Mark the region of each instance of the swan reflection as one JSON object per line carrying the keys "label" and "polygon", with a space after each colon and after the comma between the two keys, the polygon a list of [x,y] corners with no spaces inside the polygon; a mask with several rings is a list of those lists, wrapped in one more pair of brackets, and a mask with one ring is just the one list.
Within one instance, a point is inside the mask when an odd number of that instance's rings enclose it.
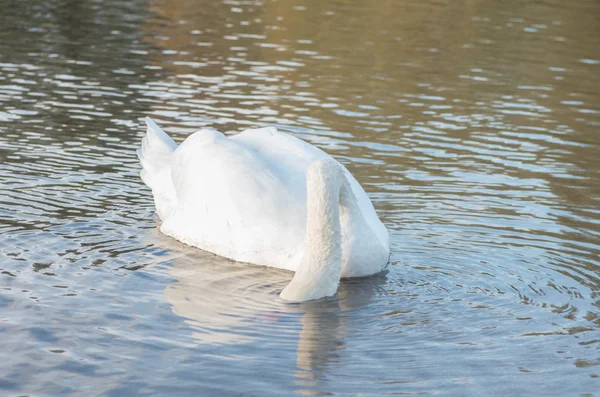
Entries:
{"label": "swan reflection", "polygon": [[386,279],[385,273],[366,278],[343,280],[336,296],[328,299],[291,304],[279,299],[278,294],[288,283],[292,274],[286,271],[233,262],[206,252],[191,248],[155,233],[156,245],[171,249],[169,273],[175,280],[165,288],[165,298],[170,303],[173,313],[184,318],[193,330],[193,337],[198,344],[225,345],[252,343],[256,339],[276,337],[283,343],[298,331],[298,340],[296,349],[296,382],[301,387],[314,386],[330,364],[339,361],[347,339],[360,330],[356,327],[356,311],[368,305]]}
{"label": "swan reflection", "polygon": [[[345,347],[347,339],[358,336],[360,329],[356,324],[356,320],[361,318],[354,312],[368,306],[379,288],[385,283],[387,271],[371,277],[347,279],[342,280],[336,296],[330,299],[325,300],[305,302],[297,305],[296,309],[302,313],[300,321],[302,327],[299,333],[295,375],[298,386],[311,387],[316,386],[326,372],[329,365],[339,362],[341,357],[341,352]],[[306,394],[310,394],[310,390],[305,390]]]}

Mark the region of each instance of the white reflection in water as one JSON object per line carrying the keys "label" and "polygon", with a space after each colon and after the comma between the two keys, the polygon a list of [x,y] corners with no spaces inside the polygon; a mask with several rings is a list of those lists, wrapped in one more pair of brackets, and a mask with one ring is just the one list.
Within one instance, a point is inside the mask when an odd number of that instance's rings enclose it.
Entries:
{"label": "white reflection in water", "polygon": [[297,333],[297,347],[289,349],[291,355],[295,351],[297,368],[294,373],[298,386],[316,386],[315,381],[321,378],[328,365],[340,361],[340,352],[345,346],[344,340],[352,331],[348,324],[354,312],[367,307],[386,280],[387,271],[371,277],[342,280],[337,295],[331,298],[300,303],[288,303],[278,298],[279,293],[289,281],[293,274],[282,270],[235,262],[182,244],[165,236],[154,230],[149,235],[147,242],[168,249],[173,255],[167,272],[175,280],[165,288],[164,295],[174,314],[184,318],[193,331],[193,338],[199,344],[210,344],[215,346],[252,343],[268,334],[275,338],[280,334]]}

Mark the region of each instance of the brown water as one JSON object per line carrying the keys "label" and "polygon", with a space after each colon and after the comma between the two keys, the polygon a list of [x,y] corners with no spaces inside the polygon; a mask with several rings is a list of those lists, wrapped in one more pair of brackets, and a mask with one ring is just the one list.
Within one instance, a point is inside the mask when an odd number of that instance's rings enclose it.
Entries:
{"label": "brown water", "polygon": [[[0,394],[4,396],[187,396],[382,395],[591,396],[600,392],[600,2],[529,1],[244,1],[200,2],[188,0],[80,1],[0,0]],[[251,126],[275,125],[324,149],[344,163],[364,186],[392,236],[392,257],[386,272],[376,277],[344,282],[335,298],[302,304],[286,304],[277,295],[292,276],[287,272],[235,263],[186,247],[158,233],[150,191],[141,183],[135,152],[143,132],[142,117],[150,114],[179,141],[203,125],[233,134]]]}

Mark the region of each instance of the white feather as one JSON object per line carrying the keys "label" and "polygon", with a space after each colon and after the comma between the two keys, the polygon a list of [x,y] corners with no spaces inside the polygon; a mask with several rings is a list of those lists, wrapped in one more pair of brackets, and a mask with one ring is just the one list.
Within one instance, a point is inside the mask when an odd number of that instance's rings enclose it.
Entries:
{"label": "white feather", "polygon": [[[371,202],[361,186],[345,168],[323,151],[301,140],[270,127],[250,130],[229,138],[214,130],[201,130],[188,137],[179,147],[148,118],[148,130],[139,155],[143,168],[142,179],[152,189],[158,213],[163,221],[161,232],[185,243],[234,260],[296,271],[305,263],[312,248],[308,246],[307,213],[307,173],[313,164],[330,173],[325,180],[334,185],[338,196],[329,204],[328,211],[338,211],[339,215],[327,227],[339,227],[341,231],[340,250],[341,266],[334,277],[336,290],[339,277],[370,275],[381,271],[387,262],[389,255],[389,238],[387,230],[378,218]],[[307,279],[304,283],[316,288],[318,283],[327,281]],[[328,194],[329,188],[323,187],[316,190],[322,194]],[[343,197],[344,185],[349,193],[350,200]],[[314,299],[315,293],[308,298],[298,297],[293,300]],[[331,243],[335,242],[322,241],[321,245]],[[342,205],[341,211],[337,206],[339,201]]]}

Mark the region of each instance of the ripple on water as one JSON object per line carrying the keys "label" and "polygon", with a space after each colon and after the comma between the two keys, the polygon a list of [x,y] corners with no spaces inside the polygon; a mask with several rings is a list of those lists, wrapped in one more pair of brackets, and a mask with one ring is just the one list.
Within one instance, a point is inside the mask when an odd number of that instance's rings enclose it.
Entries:
{"label": "ripple on water", "polygon": [[[6,355],[0,370],[2,394],[204,395],[382,395],[415,394],[478,395],[581,395],[598,390],[600,209],[598,120],[597,35],[585,34],[594,25],[599,5],[590,0],[567,5],[554,1],[511,8],[498,1],[478,4],[407,2],[401,12],[382,4],[218,2],[199,7],[192,1],[120,2],[63,4],[35,0],[5,4],[0,0],[0,38],[5,56],[0,63],[0,325]],[[142,116],[154,116],[178,142],[202,126],[232,134],[249,127],[271,124],[327,150],[347,166],[367,190],[391,234],[392,254],[387,270],[376,277],[342,281],[336,297],[296,305],[277,297],[292,276],[289,272],[235,263],[186,246],[159,234],[149,189],[141,183],[135,152],[142,135]]]}

